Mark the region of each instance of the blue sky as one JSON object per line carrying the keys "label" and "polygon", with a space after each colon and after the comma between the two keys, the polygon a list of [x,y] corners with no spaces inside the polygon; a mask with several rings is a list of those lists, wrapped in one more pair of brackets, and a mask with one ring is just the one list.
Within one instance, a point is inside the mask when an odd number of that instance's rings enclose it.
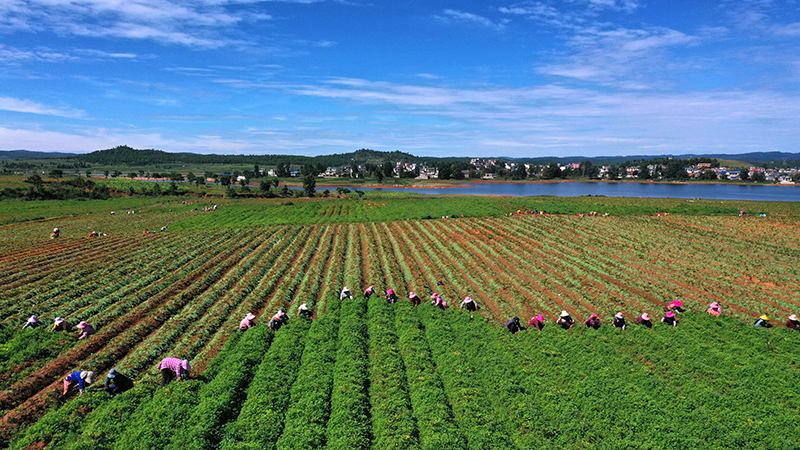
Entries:
{"label": "blue sky", "polygon": [[800,151],[800,5],[794,0],[683,1],[679,0],[440,1],[284,0],[1,0],[0,5],[0,149],[86,152],[118,146],[223,154],[331,154],[366,148],[384,151],[400,150],[423,156],[573,156]]}

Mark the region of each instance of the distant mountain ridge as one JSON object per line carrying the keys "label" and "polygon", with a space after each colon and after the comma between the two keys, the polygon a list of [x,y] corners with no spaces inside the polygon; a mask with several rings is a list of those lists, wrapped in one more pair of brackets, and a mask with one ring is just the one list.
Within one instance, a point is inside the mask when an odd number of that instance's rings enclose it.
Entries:
{"label": "distant mountain ridge", "polygon": [[53,158],[73,157],[78,155],[76,153],[58,152],[45,152],[22,150],[0,150],[0,160],[11,160],[30,159]]}
{"label": "distant mountain ridge", "polygon": [[[194,164],[256,164],[263,165],[292,164],[296,165],[313,164],[320,164],[328,166],[348,166],[366,164],[382,164],[387,162],[432,163],[451,161],[468,161],[475,157],[431,157],[417,156],[400,151],[386,152],[364,149],[348,153],[312,156],[290,155],[237,155],[201,154],[185,152],[175,153],[152,149],[135,149],[128,146],[121,146],[110,149],[100,150],[84,154],[61,152],[44,152],[21,150],[0,151],[0,160],[40,159],[45,158],[74,158],[89,163],[108,165]],[[800,153],[779,152],[753,152],[741,154],[703,154],[657,155],[600,156],[590,157],[586,156],[506,157],[481,157],[485,159],[499,159],[521,163],[544,165],[554,162],[562,163],[588,161],[596,165],[611,164],[619,164],[627,161],[646,160],[661,158],[687,159],[701,157],[749,162],[754,165],[764,164],[775,165],[791,165],[800,166]]]}

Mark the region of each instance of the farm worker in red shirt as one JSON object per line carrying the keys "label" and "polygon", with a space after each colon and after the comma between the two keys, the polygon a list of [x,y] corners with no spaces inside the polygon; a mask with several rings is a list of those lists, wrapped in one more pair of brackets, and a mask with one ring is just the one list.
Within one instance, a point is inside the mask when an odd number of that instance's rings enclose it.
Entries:
{"label": "farm worker in red shirt", "polygon": [[717,302],[712,302],[707,310],[707,314],[715,316],[719,316],[721,313],[721,305]]}
{"label": "farm worker in red shirt", "polygon": [[636,324],[645,326],[648,328],[652,328],[653,325],[651,320],[648,314],[645,312],[640,316],[633,320]]}
{"label": "farm worker in red shirt", "polygon": [[351,294],[349,288],[345,286],[341,292],[340,296],[340,300],[343,300],[347,298],[351,298]]}
{"label": "farm worker in red shirt", "polygon": [[65,377],[63,381],[64,383],[64,387],[62,396],[67,394],[69,389],[73,384],[77,384],[79,390],[81,394],[85,394],[85,387],[88,383],[88,385],[93,384],[95,374],[91,371],[76,371]]}
{"label": "farm worker in red shirt", "polygon": [[523,329],[521,326],[520,322],[518,317],[513,317],[506,322],[504,326],[513,334]]}
{"label": "farm worker in red shirt", "polygon": [[373,286],[369,286],[364,292],[364,297],[367,299],[369,299],[374,292],[374,288]]}
{"label": "farm worker in red shirt", "polygon": [[612,324],[614,327],[623,329],[623,330],[627,328],[627,326],[623,315],[622,312],[618,312],[614,317]]}
{"label": "farm worker in red shirt", "polygon": [[257,317],[255,315],[251,313],[247,313],[247,314],[244,319],[240,322],[239,329],[242,331],[244,331],[255,325],[254,319]]}
{"label": "farm worker in red shirt", "polygon": [[394,304],[398,299],[392,288],[391,288],[386,291],[386,297],[387,301],[391,304]]}
{"label": "farm worker in red shirt", "polygon": [[669,310],[661,320],[661,322],[667,324],[667,325],[676,326],[678,325],[678,321],[675,317],[675,313]]}
{"label": "farm worker in red shirt", "polygon": [[51,331],[67,331],[67,332],[71,331],[71,325],[64,319],[60,317],[57,317],[54,322],[54,324],[52,328],[51,327]]}
{"label": "farm worker in red shirt", "polygon": [[175,378],[181,380],[185,378],[189,375],[191,368],[189,361],[173,357],[167,357],[160,362],[158,368],[161,372],[162,376],[161,388],[170,383]]}
{"label": "farm worker in red shirt", "polygon": [[308,309],[307,303],[302,303],[298,308],[298,314],[303,317],[309,318],[309,320],[312,316],[312,312]]}
{"label": "farm worker in red shirt", "polygon": [[528,323],[530,328],[531,327],[538,329],[536,330],[542,331],[544,324],[543,315],[539,315],[531,318]]}
{"label": "farm worker in red shirt", "polygon": [[95,329],[91,325],[84,321],[81,321],[76,327],[82,332],[77,339],[84,339],[96,333]]}
{"label": "farm worker in red shirt", "polygon": [[559,326],[566,330],[567,330],[576,322],[570,315],[567,311],[563,310],[555,323]]}
{"label": "farm worker in red shirt", "polygon": [[466,309],[471,312],[475,312],[478,308],[476,302],[470,297],[466,297],[462,302],[460,306],[461,309]]}
{"label": "farm worker in red shirt", "polygon": [[786,323],[786,327],[799,331],[800,331],[800,321],[797,316],[793,314],[788,317],[788,321]]}
{"label": "farm worker in red shirt", "polygon": [[412,291],[410,292],[409,293],[409,298],[413,305],[416,307],[421,303],[421,301],[417,295]]}
{"label": "farm worker in red shirt", "polygon": [[37,315],[32,315],[27,321],[25,325],[24,325],[22,329],[31,328],[31,329],[36,328],[42,325],[42,323],[39,319]]}
{"label": "farm worker in red shirt", "polygon": [[590,327],[596,330],[600,328],[602,324],[599,318],[596,314],[593,313],[584,323],[585,326]]}
{"label": "farm worker in red shirt", "polygon": [[666,307],[669,311],[681,313],[686,311],[682,307],[683,304],[681,300],[674,300]]}

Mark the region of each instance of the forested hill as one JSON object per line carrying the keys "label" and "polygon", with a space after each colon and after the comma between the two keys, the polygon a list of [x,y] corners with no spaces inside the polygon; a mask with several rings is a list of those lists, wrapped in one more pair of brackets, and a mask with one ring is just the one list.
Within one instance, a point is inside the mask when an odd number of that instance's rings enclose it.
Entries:
{"label": "forested hill", "polygon": [[2,150],[0,153],[0,160],[24,160],[48,158],[63,158],[76,156],[76,153],[49,152],[45,152],[22,150]]}
{"label": "forested hill", "polygon": [[297,165],[314,164],[326,166],[337,166],[367,164],[382,164],[386,162],[394,163],[398,161],[422,163],[424,161],[431,161],[435,158],[423,158],[397,151],[391,152],[381,152],[367,149],[363,149],[349,153],[325,155],[315,157],[292,155],[233,155],[178,153],[171,153],[159,150],[139,150],[126,146],[120,146],[112,149],[102,150],[77,156],[82,162],[106,165],[122,165],[139,166],[159,164],[255,164],[268,166],[282,164],[292,164]]}

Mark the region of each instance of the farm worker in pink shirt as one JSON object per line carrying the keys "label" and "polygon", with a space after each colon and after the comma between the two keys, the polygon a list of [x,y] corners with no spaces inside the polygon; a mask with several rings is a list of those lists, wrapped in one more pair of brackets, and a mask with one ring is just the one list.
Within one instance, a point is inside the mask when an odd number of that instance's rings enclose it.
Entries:
{"label": "farm worker in pink shirt", "polygon": [[595,314],[591,314],[591,315],[584,323],[585,326],[590,327],[596,330],[600,328],[601,326],[601,322],[597,315]]}
{"label": "farm worker in pink shirt", "polygon": [[343,300],[347,298],[351,298],[351,294],[349,288],[345,286],[341,292],[340,296],[340,300]]}
{"label": "farm worker in pink shirt", "polygon": [[373,286],[369,286],[364,292],[364,297],[367,299],[369,299],[374,292],[374,288]]}
{"label": "farm worker in pink shirt", "polygon": [[394,304],[398,299],[392,288],[391,288],[386,291],[386,297],[387,301],[391,304]]}
{"label": "farm worker in pink shirt", "polygon": [[81,394],[85,394],[85,386],[88,384],[93,384],[95,375],[93,371],[76,371],[65,377],[63,381],[64,383],[64,387],[62,396],[67,394],[69,389],[73,384],[77,384],[79,390]]}
{"label": "farm worker in pink shirt", "polygon": [[471,312],[475,312],[478,308],[478,307],[475,301],[470,297],[466,297],[462,302],[460,306],[462,310],[463,309],[466,309]]}
{"label": "farm worker in pink shirt", "polygon": [[712,302],[706,312],[710,315],[719,316],[721,313],[721,304],[720,306],[718,302]]}
{"label": "farm worker in pink shirt", "polygon": [[80,335],[79,335],[78,339],[84,339],[96,333],[95,329],[91,326],[91,325],[84,321],[82,321],[75,327],[82,331]]}
{"label": "farm worker in pink shirt", "polygon": [[431,297],[432,301],[430,302],[435,306],[440,308],[445,311],[448,307],[447,303],[438,293],[434,293]]}
{"label": "farm worker in pink shirt", "polygon": [[162,376],[161,388],[165,386],[171,382],[175,377],[179,380],[186,378],[189,374],[191,367],[188,360],[183,360],[173,357],[167,357],[160,362],[158,368],[161,372]]}
{"label": "farm worker in pink shirt", "polygon": [[240,323],[239,328],[242,331],[244,331],[251,327],[255,325],[254,319],[257,317],[253,314],[249,312],[245,317]]}
{"label": "farm worker in pink shirt", "polygon": [[410,292],[409,293],[409,298],[413,305],[416,307],[421,303],[421,301],[417,295],[412,291]]}
{"label": "farm worker in pink shirt", "polygon": [[535,328],[541,332],[544,327],[544,319],[543,315],[539,315],[531,318],[528,322],[529,326],[533,328]]}
{"label": "farm worker in pink shirt", "polygon": [[683,304],[681,300],[673,300],[667,307],[668,310],[672,312],[676,312],[681,313],[686,311],[682,307]]}

